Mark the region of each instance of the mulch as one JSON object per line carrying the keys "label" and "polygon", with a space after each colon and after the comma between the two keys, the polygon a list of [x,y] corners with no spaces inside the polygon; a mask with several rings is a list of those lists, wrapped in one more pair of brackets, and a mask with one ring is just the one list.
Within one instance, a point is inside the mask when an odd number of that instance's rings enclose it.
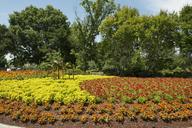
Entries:
{"label": "mulch", "polygon": [[18,120],[17,121],[13,121],[9,116],[1,115],[0,116],[0,123],[6,124],[23,127],[32,128],[185,128],[192,127],[192,119],[185,121],[179,121],[165,122],[161,120],[155,121],[156,122],[150,121],[149,122],[141,120],[133,121],[126,120],[122,123],[114,122],[116,121],[105,124],[99,123],[88,122],[84,124],[80,122],[74,122],[70,121],[66,122],[57,121],[56,123],[52,124],[39,125],[38,123],[34,123],[28,122],[29,123],[24,123]]}

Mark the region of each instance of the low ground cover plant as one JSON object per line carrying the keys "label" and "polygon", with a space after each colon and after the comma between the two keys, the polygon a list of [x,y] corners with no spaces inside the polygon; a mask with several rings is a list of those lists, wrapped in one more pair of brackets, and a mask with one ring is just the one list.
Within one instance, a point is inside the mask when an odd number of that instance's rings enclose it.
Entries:
{"label": "low ground cover plant", "polygon": [[114,102],[123,103],[130,103],[137,102],[143,104],[148,101],[152,101],[156,103],[163,101],[161,100],[165,100],[169,102],[175,100],[179,101],[180,102],[188,102],[188,101],[192,96],[192,79],[190,78],[144,78],[124,77],[112,77],[114,78],[101,79],[86,81],[82,83],[81,88],[88,91],[89,92],[93,95],[102,99],[105,101],[111,101],[112,98]]}
{"label": "low ground cover plant", "polygon": [[192,117],[192,79],[174,78],[132,78],[104,76],[90,75],[76,75],[74,79],[54,79],[50,77],[42,78],[35,78],[19,80],[15,79],[5,79],[0,81],[0,116],[5,116],[17,122],[21,122],[25,124],[37,124],[41,126],[44,125],[55,125],[55,123],[61,124],[70,122],[74,123],[76,122],[82,124],[106,124],[115,123],[123,124],[128,121],[129,122],[147,122],[157,122],[161,120],[165,122],[180,121],[190,121]]}
{"label": "low ground cover plant", "polygon": [[49,77],[47,78],[36,78],[21,80],[4,80],[0,81],[0,98],[4,98],[18,101],[22,101],[26,103],[30,103],[34,102],[37,104],[39,104],[57,102],[65,104],[76,103],[91,103],[95,101],[95,96],[90,95],[87,91],[81,89],[79,85],[82,81],[100,78],[105,78],[108,76],[99,76],[93,75],[89,76],[83,75],[79,75],[75,76],[75,79],[69,79],[63,80],[65,79],[53,80],[55,79]]}
{"label": "low ground cover plant", "polygon": [[0,71],[0,80],[9,80],[16,79],[20,80],[28,78],[35,78],[39,77],[38,78],[42,77],[46,77],[47,76],[47,72],[39,70],[18,70],[16,71]]}
{"label": "low ground cover plant", "polygon": [[32,104],[28,105],[18,101],[4,100],[0,99],[0,115],[5,115],[11,118],[16,121],[21,121],[25,123],[29,122],[33,123],[37,123],[41,125],[49,124],[53,124],[58,121],[64,123],[68,121],[76,122],[80,122],[83,124],[88,122],[97,123],[102,123],[100,124],[114,122],[122,123],[126,120],[132,121],[136,121],[141,118],[144,121],[153,121],[162,120],[167,122],[188,120],[192,118],[192,104],[188,103],[182,104],[176,101],[166,102],[168,101],[162,101],[157,104],[151,101],[149,101],[144,104],[114,104],[105,102],[100,104],[77,104],[59,105],[60,107],[55,110],[54,107],[55,104],[50,104],[50,110],[42,109],[45,105],[39,106]]}

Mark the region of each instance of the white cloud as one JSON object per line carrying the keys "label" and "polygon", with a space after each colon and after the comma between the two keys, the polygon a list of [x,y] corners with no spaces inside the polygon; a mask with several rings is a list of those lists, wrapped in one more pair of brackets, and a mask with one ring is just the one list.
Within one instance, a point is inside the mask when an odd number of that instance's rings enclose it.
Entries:
{"label": "white cloud", "polygon": [[170,12],[177,11],[175,12],[179,12],[182,8],[183,6],[189,4],[187,5],[192,5],[192,0],[145,0],[145,5],[143,6],[147,6],[145,8],[153,12],[154,13],[160,12],[158,11],[161,10],[166,10]]}

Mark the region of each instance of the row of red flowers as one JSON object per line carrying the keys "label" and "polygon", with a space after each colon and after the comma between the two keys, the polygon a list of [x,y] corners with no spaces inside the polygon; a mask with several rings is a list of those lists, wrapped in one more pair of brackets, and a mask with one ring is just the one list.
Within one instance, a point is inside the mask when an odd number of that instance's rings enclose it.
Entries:
{"label": "row of red flowers", "polygon": [[48,74],[44,71],[38,70],[19,70],[15,71],[0,71],[0,80],[9,79],[21,79],[25,78],[38,77],[43,77],[47,75]]}
{"label": "row of red flowers", "polygon": [[137,78],[129,77],[131,78],[125,77],[115,77],[113,78],[100,79],[94,80],[86,81],[82,83],[81,88],[100,98],[119,102],[123,101],[132,102],[136,101],[140,102],[141,101],[145,102],[148,100],[152,100],[155,102],[159,102],[162,100],[168,100],[166,101],[175,100],[179,100],[182,102],[188,102],[189,98],[192,98],[192,79],[190,78]]}

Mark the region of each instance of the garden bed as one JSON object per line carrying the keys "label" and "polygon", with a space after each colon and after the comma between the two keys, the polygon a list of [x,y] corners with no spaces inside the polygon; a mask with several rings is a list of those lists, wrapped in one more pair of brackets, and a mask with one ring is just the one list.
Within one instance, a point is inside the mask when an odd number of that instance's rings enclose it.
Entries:
{"label": "garden bed", "polygon": [[140,103],[144,103],[147,101],[152,101],[158,103],[162,100],[171,101],[176,100],[180,102],[191,102],[192,94],[192,79],[190,78],[146,78],[126,77],[112,77],[114,78],[99,79],[93,80],[89,80],[82,83],[81,88],[82,89],[87,91],[91,94],[99,98],[104,101],[122,103],[120,102],[129,103],[137,102]]}
{"label": "garden bed", "polygon": [[[0,103],[0,122],[7,124],[28,127],[51,127],[49,128],[56,127],[66,127],[66,128],[70,127],[74,128],[81,127],[116,127],[145,128],[143,127],[150,128],[175,127],[179,127],[183,128],[187,127],[192,126],[192,119],[191,121],[192,113],[191,114],[192,104],[186,104],[181,107],[177,106],[179,104],[175,102],[169,104],[164,102],[156,104],[149,102],[144,105],[138,104],[125,104],[127,105],[106,103],[98,104],[79,104],[63,105],[56,103],[39,106],[34,104],[28,105],[24,103],[15,101],[1,100]],[[152,110],[152,108],[156,108],[159,110]],[[166,115],[161,115],[163,113]]]}
{"label": "garden bed", "polygon": [[188,78],[187,79],[181,78],[130,78],[120,77],[98,76],[87,76],[89,75],[82,76],[75,76],[75,79],[65,79],[55,80],[51,78],[36,78],[20,80],[0,80],[0,122],[7,124],[28,127],[51,127],[49,128],[70,127],[74,128],[81,127],[115,127],[146,128],[179,127],[183,128],[192,126],[192,79]]}

